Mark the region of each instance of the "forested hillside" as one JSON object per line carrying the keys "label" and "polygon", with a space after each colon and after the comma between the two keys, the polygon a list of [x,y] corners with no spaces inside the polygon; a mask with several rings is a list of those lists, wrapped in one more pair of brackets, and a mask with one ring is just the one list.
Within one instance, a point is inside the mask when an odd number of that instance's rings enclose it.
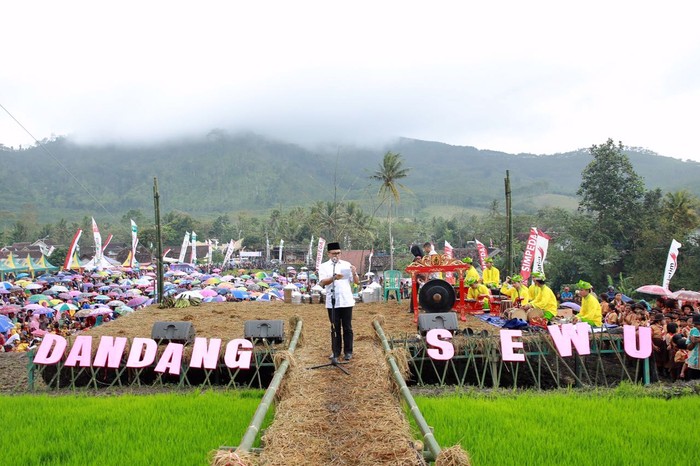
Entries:
{"label": "forested hillside", "polygon": [[[214,131],[204,138],[147,146],[79,146],[64,138],[46,141],[40,146],[20,150],[2,149],[3,181],[0,188],[6,225],[30,209],[42,222],[108,212],[117,217],[131,209],[151,211],[153,207],[153,178],[158,177],[162,211],[182,211],[192,215],[209,217],[238,211],[265,212],[272,208],[309,205],[318,200],[355,201],[369,211],[374,205],[378,186],[372,184],[369,177],[376,169],[386,150],[400,153],[411,174],[401,182],[407,189],[401,200],[399,215],[414,217],[429,214],[438,206],[443,213],[451,208],[486,210],[494,200],[502,200],[505,171],[510,170],[516,212],[532,212],[543,206],[561,206],[570,210],[577,205],[575,194],[581,180],[581,170],[592,160],[587,150],[552,155],[512,154],[410,139],[400,139],[391,144],[374,149],[340,146],[311,149],[250,134],[234,135]],[[659,156],[647,150],[627,151],[636,171],[643,177],[648,188],[660,188],[665,191],[686,190],[700,195],[700,164]]]}

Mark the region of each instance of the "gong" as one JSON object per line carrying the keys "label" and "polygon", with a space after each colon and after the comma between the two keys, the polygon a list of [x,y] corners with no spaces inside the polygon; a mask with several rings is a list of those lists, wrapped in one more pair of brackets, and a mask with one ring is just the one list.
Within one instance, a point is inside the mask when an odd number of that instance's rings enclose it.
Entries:
{"label": "gong", "polygon": [[455,291],[452,285],[445,281],[440,279],[433,279],[425,283],[419,291],[419,302],[422,308],[429,312],[443,312],[452,309],[455,302],[456,296]]}

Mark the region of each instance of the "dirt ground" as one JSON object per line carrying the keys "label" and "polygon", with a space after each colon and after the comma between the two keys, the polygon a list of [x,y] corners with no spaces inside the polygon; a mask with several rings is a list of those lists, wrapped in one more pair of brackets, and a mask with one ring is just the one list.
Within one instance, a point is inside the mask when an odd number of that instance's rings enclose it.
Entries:
{"label": "dirt ground", "polygon": [[[286,334],[291,335],[289,319],[296,316],[303,321],[302,342],[290,360],[291,365],[278,396],[275,420],[263,437],[264,451],[256,461],[268,465],[310,464],[343,465],[425,465],[421,454],[416,449],[382,350],[377,340],[372,322],[379,317],[386,336],[400,338],[418,334],[417,327],[408,311],[408,302],[391,303],[358,303],[353,310],[353,323],[355,347],[353,361],[343,366],[351,375],[347,375],[334,366],[310,371],[311,366],[327,363],[330,352],[330,327],[325,307],[321,304],[298,304],[245,302],[241,303],[212,303],[180,309],[162,309],[152,306],[90,330],[87,334],[97,337],[104,335],[134,337],[150,337],[153,324],[159,321],[192,321],[197,337],[218,338],[225,340],[243,337],[245,320],[284,320]],[[27,392],[27,354],[2,353],[0,357],[0,390],[5,393]],[[476,331],[494,328],[469,315],[468,320],[460,323],[460,328],[470,327]],[[234,446],[241,439],[231,439]]]}

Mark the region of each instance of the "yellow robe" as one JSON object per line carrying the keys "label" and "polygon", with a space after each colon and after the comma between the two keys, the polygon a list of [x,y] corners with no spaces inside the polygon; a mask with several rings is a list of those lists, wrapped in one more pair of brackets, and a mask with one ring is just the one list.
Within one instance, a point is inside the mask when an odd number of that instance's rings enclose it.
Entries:
{"label": "yellow robe", "polygon": [[546,311],[550,312],[552,316],[556,316],[557,314],[558,303],[556,297],[551,289],[546,285],[542,285],[541,287],[537,287],[538,291],[536,297],[529,302],[534,307]]}
{"label": "yellow robe", "polygon": [[465,282],[470,279],[474,279],[477,281],[481,279],[476,269],[472,266],[471,265],[469,269],[467,269],[467,270],[465,278]]}
{"label": "yellow robe", "polygon": [[[508,284],[504,284],[500,291],[501,291],[501,294],[508,296],[510,301],[512,301],[514,307],[521,306],[529,303],[529,295],[528,288],[523,285],[518,289]],[[517,299],[522,297],[522,301],[518,305]]]}
{"label": "yellow robe", "polygon": [[579,320],[586,322],[593,326],[600,327],[602,326],[602,313],[600,303],[594,294],[590,293],[582,299],[581,306],[578,316]]}
{"label": "yellow robe", "polygon": [[480,295],[490,295],[490,290],[484,285],[480,284],[475,288],[471,286],[470,286],[467,292],[467,299],[478,299]]}
{"label": "yellow robe", "polygon": [[493,266],[491,268],[487,267],[483,270],[483,283],[488,286],[489,284],[499,286],[500,284],[500,270]]}

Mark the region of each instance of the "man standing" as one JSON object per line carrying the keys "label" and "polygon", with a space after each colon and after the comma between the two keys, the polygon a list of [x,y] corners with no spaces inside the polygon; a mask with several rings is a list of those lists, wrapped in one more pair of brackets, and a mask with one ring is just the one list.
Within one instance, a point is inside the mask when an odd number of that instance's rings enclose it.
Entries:
{"label": "man standing", "polygon": [[352,312],[355,302],[353,297],[351,283],[359,284],[359,278],[355,266],[348,262],[340,259],[341,251],[339,242],[332,242],[326,245],[330,259],[319,266],[319,285],[325,286],[326,298],[326,305],[331,323],[331,328],[333,359],[337,359],[344,352],[344,358],[349,361],[352,357],[353,348]]}

